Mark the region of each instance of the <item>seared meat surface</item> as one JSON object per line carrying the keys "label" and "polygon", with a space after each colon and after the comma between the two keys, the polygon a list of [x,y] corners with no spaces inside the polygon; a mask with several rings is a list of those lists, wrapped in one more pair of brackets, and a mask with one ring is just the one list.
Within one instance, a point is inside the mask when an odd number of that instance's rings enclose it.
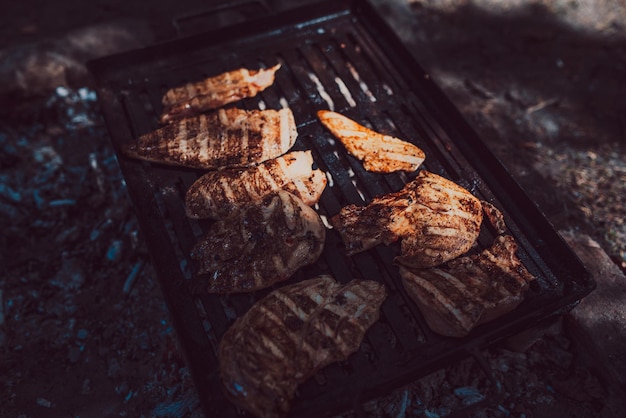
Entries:
{"label": "seared meat surface", "polygon": [[221,340],[219,348],[220,375],[228,398],[236,404],[258,416],[267,417],[280,417],[288,413],[298,385],[304,382],[322,368],[334,362],[343,360],[358,349],[368,328],[378,320],[380,306],[387,295],[384,286],[374,281],[354,280],[344,285],[338,283],[330,276],[321,276],[275,290],[257,303],[243,316],[237,319]]}
{"label": "seared meat surface", "polygon": [[318,214],[298,198],[290,193],[282,190],[265,196],[262,200],[247,205],[226,219],[218,221],[211,225],[204,237],[195,246],[190,257],[200,262],[199,274],[209,273],[208,293],[227,293],[248,292],[268,287],[275,283],[288,279],[301,267],[315,262],[321,254],[324,245],[326,230]]}
{"label": "seared meat surface", "polygon": [[211,218],[216,219],[224,217],[241,207],[254,201],[273,191],[286,190],[297,196],[310,206],[318,202],[327,183],[326,175],[320,169],[312,170],[313,159],[310,151],[294,151],[279,157],[268,160],[258,165],[244,169],[228,169],[209,172],[195,181],[186,193],[185,201],[187,217],[196,218]]}
{"label": "seared meat surface", "polygon": [[255,110],[249,111],[236,109],[220,109],[214,112],[183,119],[141,136],[135,141],[130,143],[123,149],[124,153],[132,157],[165,164],[205,169],[216,169],[230,167],[245,167],[262,162],[281,155],[288,151],[294,144],[297,136],[296,124],[291,109],[271,110]]}
{"label": "seared meat surface", "polygon": [[417,177],[398,192],[376,197],[366,206],[347,205],[331,219],[331,223],[341,235],[349,255],[364,251],[382,243],[387,244],[400,240],[402,255],[396,258],[397,262],[407,266],[419,268],[435,266],[462,255],[470,249],[478,237],[483,217],[481,202],[469,192],[453,182],[435,174],[422,170]]}
{"label": "seared meat surface", "polygon": [[321,122],[339,139],[350,154],[362,161],[365,169],[374,172],[387,173],[397,171],[413,172],[421,165],[425,158],[424,152],[415,145],[397,138],[379,133],[361,125],[354,121],[336,112],[321,110],[317,114]]}
{"label": "seared meat surface", "polygon": [[497,207],[490,203],[486,201],[481,201],[482,206],[484,214],[487,219],[489,223],[495,230],[496,234],[500,235],[504,234],[507,230],[506,224],[502,213]]}
{"label": "seared meat surface", "polygon": [[163,111],[160,119],[160,123],[170,123],[177,118],[191,116],[207,110],[215,109],[247,97],[253,97],[274,83],[275,72],[280,68],[280,64],[267,69],[251,70],[243,68],[227,72],[196,82],[190,83],[168,90],[162,99]]}
{"label": "seared meat surface", "polygon": [[524,294],[530,283],[534,278],[523,265],[516,255],[517,245],[512,236],[499,236],[492,246],[478,254],[459,258],[451,261],[440,267],[427,269],[411,269],[401,266],[400,271],[403,284],[408,294],[418,306],[430,328],[434,331],[445,336],[462,337],[466,335],[476,326],[494,319],[516,308],[524,300]]}

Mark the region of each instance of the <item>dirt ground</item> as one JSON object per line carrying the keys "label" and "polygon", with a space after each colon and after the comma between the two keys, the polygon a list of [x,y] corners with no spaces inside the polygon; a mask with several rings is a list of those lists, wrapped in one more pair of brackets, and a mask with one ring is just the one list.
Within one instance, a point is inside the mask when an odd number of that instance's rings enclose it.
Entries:
{"label": "dirt ground", "polygon": [[[31,0],[12,3],[0,17],[0,243],[0,375],[0,417],[202,417],[191,378],[179,348],[101,116],[91,80],[84,67],[85,60],[175,36],[171,18],[206,6],[193,0],[161,1],[147,12],[143,2],[41,2]],[[619,0],[519,1],[477,0],[407,1],[378,0],[374,2],[425,67],[559,231],[592,236],[622,270],[626,270],[626,100],[626,4]],[[516,343],[495,347],[483,353],[505,387],[497,404],[476,408],[472,417],[618,417],[622,409],[615,391],[588,363],[560,321]],[[481,401],[489,390],[489,381],[471,359],[444,369],[365,407],[365,415],[446,417],[456,407]],[[277,10],[306,2],[267,2]]]}
{"label": "dirt ground", "polygon": [[623,116],[626,104],[622,97],[626,90],[626,29],[621,18],[626,11],[626,5],[619,1],[486,1],[412,1],[408,5],[392,2],[381,6],[388,14],[405,23],[399,30],[404,40],[408,43],[475,128],[543,210],[558,229],[579,229],[601,242],[606,250],[622,268],[626,267],[625,202],[625,141],[626,127]]}

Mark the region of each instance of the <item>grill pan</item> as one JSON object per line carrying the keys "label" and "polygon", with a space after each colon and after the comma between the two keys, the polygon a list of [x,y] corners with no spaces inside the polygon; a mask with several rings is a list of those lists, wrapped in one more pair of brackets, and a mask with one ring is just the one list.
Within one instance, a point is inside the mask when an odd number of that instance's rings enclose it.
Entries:
{"label": "grill pan", "polygon": [[[330,181],[316,210],[327,219],[349,203],[362,204],[377,195],[398,190],[417,174],[375,174],[364,171],[360,162],[348,155],[316,119],[316,110],[333,109],[377,130],[414,142],[427,153],[423,168],[453,180],[483,200],[491,202],[503,212],[508,229],[519,245],[518,255],[535,279],[524,302],[514,311],[479,327],[462,339],[441,337],[429,330],[418,310],[402,288],[399,273],[391,261],[399,252],[399,245],[383,246],[347,258],[338,233],[329,229],[324,252],[316,265],[304,267],[287,284],[329,272],[341,283],[354,278],[376,280],[385,283],[389,295],[382,307],[380,320],[370,329],[360,349],[347,360],[327,367],[300,387],[291,414],[303,417],[324,416],[345,411],[372,397],[379,396],[506,337],[570,309],[596,286],[582,264],[529,198],[471,128],[370,4],[364,1],[346,2],[331,0],[131,52],[98,59],[87,64],[96,80],[102,111],[164,295],[207,416],[236,416],[242,414],[222,395],[216,353],[220,338],[232,323],[272,289],[249,294],[224,296],[203,294],[189,252],[211,222],[186,218],[183,204],[185,191],[204,172],[132,160],[118,153],[122,145],[158,127],[162,96],[168,88],[240,67],[256,68],[281,63],[274,85],[257,96],[232,105],[249,109],[290,107],[294,112],[299,134],[294,150],[311,149],[317,166],[329,174]],[[489,247],[496,233],[484,224],[479,239],[479,248]]]}

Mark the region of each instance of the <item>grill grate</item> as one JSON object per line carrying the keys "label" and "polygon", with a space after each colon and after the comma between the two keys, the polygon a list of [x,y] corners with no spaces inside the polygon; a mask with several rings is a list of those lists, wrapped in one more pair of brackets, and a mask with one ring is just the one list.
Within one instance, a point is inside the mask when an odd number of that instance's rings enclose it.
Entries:
{"label": "grill grate", "polygon": [[[290,283],[330,271],[341,283],[354,278],[377,280],[385,283],[389,295],[382,308],[380,321],[372,327],[359,351],[345,361],[327,368],[301,386],[292,413],[299,416],[320,416],[339,412],[374,394],[379,395],[467,354],[467,349],[484,346],[567,308],[593,289],[593,283],[572,253],[436,87],[366,2],[354,5],[331,1],[313,8],[305,8],[242,25],[92,62],[89,66],[99,83],[99,97],[115,149],[141,134],[157,128],[161,97],[168,88],[235,68],[268,66],[281,62],[274,85],[257,96],[232,105],[253,109],[291,107],[297,123],[299,136],[294,149],[312,149],[315,163],[328,174],[329,183],[316,209],[325,220],[348,204],[366,202],[376,195],[398,190],[416,175],[367,173],[317,121],[316,110],[332,109],[378,130],[413,142],[426,152],[425,169],[447,177],[503,210],[510,231],[520,246],[519,257],[536,278],[524,303],[512,313],[480,327],[463,339],[447,339],[431,332],[401,286],[399,274],[392,261],[399,252],[398,246],[380,246],[350,258],[344,255],[339,234],[329,231],[324,252],[317,264],[300,269]],[[120,155],[119,160],[162,286],[202,400],[209,415],[234,416],[238,413],[223,397],[219,381],[216,353],[219,340],[234,320],[272,289],[249,294],[224,296],[203,294],[189,252],[210,223],[186,218],[183,204],[185,191],[204,172],[135,161]],[[479,238],[481,248],[490,245],[495,233],[484,225]]]}

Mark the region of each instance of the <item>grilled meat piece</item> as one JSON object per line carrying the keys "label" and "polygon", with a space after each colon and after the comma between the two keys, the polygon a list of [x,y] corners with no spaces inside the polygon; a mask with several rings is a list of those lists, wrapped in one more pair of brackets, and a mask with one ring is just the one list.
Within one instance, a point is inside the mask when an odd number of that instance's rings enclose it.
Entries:
{"label": "grilled meat piece", "polygon": [[486,217],[491,225],[495,229],[496,234],[501,235],[505,233],[507,229],[503,214],[497,207],[490,203],[486,201],[481,201],[482,206],[485,217]]}
{"label": "grilled meat piece", "polygon": [[331,223],[340,234],[350,255],[369,249],[381,243],[389,244],[401,239],[401,256],[395,258],[397,262],[407,266],[419,268],[435,266],[461,255],[470,249],[478,237],[483,216],[480,200],[464,189],[453,182],[435,174],[422,170],[417,177],[398,192],[376,197],[366,206],[348,205],[331,219]]}
{"label": "grilled meat piece", "polygon": [[297,135],[296,125],[291,109],[271,110],[262,110],[221,109],[215,112],[184,119],[141,136],[138,140],[127,145],[123,150],[128,156],[159,163],[205,169],[215,169],[229,167],[246,167],[282,155],[294,145]]}
{"label": "grilled meat piece", "polygon": [[287,191],[280,190],[244,207],[230,217],[212,224],[206,234],[193,248],[191,257],[200,262],[199,274],[209,273],[208,293],[229,293],[248,292],[268,287],[277,282],[288,279],[301,267],[315,262],[321,254],[324,245],[326,230],[318,214],[298,198]]}
{"label": "grilled meat piece", "polygon": [[413,172],[421,165],[425,158],[424,152],[416,146],[400,139],[373,131],[338,113],[321,109],[317,114],[321,122],[339,139],[350,154],[362,161],[365,169],[374,172],[387,173],[397,171]]}
{"label": "grilled meat piece", "polygon": [[207,110],[215,109],[247,97],[253,97],[274,83],[276,71],[280,68],[280,64],[267,69],[251,70],[243,68],[223,73],[214,77],[210,77],[198,82],[190,83],[168,90],[161,101],[164,107],[160,120],[161,123],[170,123],[177,118],[191,116]]}
{"label": "grilled meat piece", "polygon": [[287,190],[302,199],[304,203],[310,206],[318,202],[327,183],[327,179],[323,171],[312,169],[313,159],[310,151],[295,151],[246,169],[233,169],[209,172],[195,181],[186,193],[185,201],[187,217],[196,218],[223,218],[238,208],[258,199],[271,192],[279,190]]}
{"label": "grilled meat piece", "polygon": [[378,320],[380,306],[387,295],[384,286],[374,281],[354,280],[345,285],[338,284],[331,276],[321,276],[275,290],[257,303],[243,316],[239,318],[224,335],[219,345],[219,360],[221,377],[227,396],[231,401],[258,416],[269,417],[279,417],[287,414],[298,386],[324,367],[334,362],[344,360],[359,347],[368,328]]}
{"label": "grilled meat piece", "polygon": [[524,294],[530,283],[534,278],[523,265],[515,254],[517,246],[513,237],[507,235],[498,237],[492,246],[478,254],[459,258],[451,261],[440,267],[428,269],[408,269],[401,266],[400,272],[405,289],[418,306],[430,328],[441,335],[455,337],[462,337],[468,334],[474,327],[492,320],[516,308],[524,300]]}

